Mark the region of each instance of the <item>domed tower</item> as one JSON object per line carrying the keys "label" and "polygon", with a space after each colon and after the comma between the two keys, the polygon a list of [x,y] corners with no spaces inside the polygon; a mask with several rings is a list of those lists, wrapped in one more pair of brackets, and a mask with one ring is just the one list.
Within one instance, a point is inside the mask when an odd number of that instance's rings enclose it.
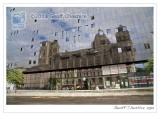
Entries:
{"label": "domed tower", "polygon": [[60,47],[58,43],[58,40],[54,40],[51,44],[51,46],[50,50],[52,54],[50,55],[54,55],[58,53],[59,53],[59,49]]}
{"label": "domed tower", "polygon": [[119,25],[118,29],[117,27],[118,31],[118,33],[117,31],[115,35],[116,37],[117,43],[121,43],[125,42],[132,43],[132,41],[130,37],[129,31],[128,31],[126,26]]}
{"label": "domed tower", "polygon": [[51,65],[52,58],[51,57],[56,54],[59,53],[59,48],[60,48],[57,40],[52,41],[54,42],[46,41],[41,42],[42,47],[41,45],[40,50],[39,61],[39,65]]}
{"label": "domed tower", "polygon": [[95,49],[103,47],[106,45],[110,44],[110,41],[109,40],[103,32],[103,30],[99,29],[97,34],[96,35],[94,40],[92,44],[92,48]]}
{"label": "domed tower", "polygon": [[135,53],[133,47],[133,43],[131,39],[129,31],[128,31],[126,26],[120,25],[119,25],[118,29],[117,27],[118,30],[115,35],[116,36],[117,44],[119,52],[120,60],[122,62],[133,62],[135,59]]}
{"label": "domed tower", "polygon": [[38,61],[39,65],[45,65],[49,64],[49,49],[51,45],[51,42],[49,41],[43,41],[42,43],[41,41],[41,46],[39,52],[39,60]]}

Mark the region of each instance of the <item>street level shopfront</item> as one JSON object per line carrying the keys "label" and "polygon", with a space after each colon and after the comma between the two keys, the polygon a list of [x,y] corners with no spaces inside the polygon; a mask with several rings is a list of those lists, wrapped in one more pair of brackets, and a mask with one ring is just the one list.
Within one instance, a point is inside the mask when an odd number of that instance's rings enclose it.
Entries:
{"label": "street level shopfront", "polygon": [[[112,89],[129,88],[148,87],[152,87],[153,85],[153,74],[150,74],[142,72],[128,72],[127,66],[124,64],[121,64],[117,65],[103,66],[99,68],[75,69],[73,70],[59,71],[54,71],[31,73],[25,73],[24,84],[25,89],[43,89],[62,90],[95,90],[97,86],[101,89]],[[49,81],[51,77],[57,83],[52,84]]]}
{"label": "street level shopfront", "polygon": [[87,77],[79,78],[61,79],[62,80],[62,84],[60,84],[58,89],[61,89],[62,86],[62,90],[95,90],[97,85],[99,88],[100,89],[107,89],[105,88],[112,89],[129,88],[149,87],[151,87],[153,86],[153,74],[142,73],[138,72],[140,73],[134,73],[118,74],[110,75],[95,77]]}

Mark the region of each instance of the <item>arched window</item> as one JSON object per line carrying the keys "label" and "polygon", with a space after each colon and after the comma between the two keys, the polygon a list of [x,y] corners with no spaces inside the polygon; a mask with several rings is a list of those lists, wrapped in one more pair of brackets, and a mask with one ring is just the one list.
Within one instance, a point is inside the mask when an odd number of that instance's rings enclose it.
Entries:
{"label": "arched window", "polygon": [[81,79],[78,79],[78,84],[82,83],[81,82]]}
{"label": "arched window", "polygon": [[92,82],[95,83],[95,78],[92,78]]}
{"label": "arched window", "polygon": [[78,23],[80,23],[80,19],[78,19]]}
{"label": "arched window", "polygon": [[102,84],[103,83],[103,79],[101,78],[99,78],[99,84]]}

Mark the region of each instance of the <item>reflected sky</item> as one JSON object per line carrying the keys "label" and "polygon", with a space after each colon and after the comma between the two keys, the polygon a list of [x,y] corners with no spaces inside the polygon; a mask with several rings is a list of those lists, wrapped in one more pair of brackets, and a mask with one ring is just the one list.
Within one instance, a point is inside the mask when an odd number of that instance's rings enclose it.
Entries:
{"label": "reflected sky", "polygon": [[[6,15],[7,23],[7,64],[11,64],[17,67],[19,66],[30,67],[34,65],[37,65],[38,61],[39,53],[40,42],[48,40],[51,41],[58,40],[60,47],[60,51],[63,52],[66,50],[68,51],[72,51],[87,48],[91,48],[91,44],[93,40],[99,29],[103,30],[103,32],[109,39],[111,43],[116,43],[115,33],[117,27],[121,24],[126,27],[129,32],[134,45],[141,50],[142,46],[146,43],[150,43],[153,44],[152,36],[151,32],[153,32],[153,8],[149,7],[126,7],[120,8],[121,7],[114,8],[116,7],[105,8],[103,7],[99,8],[95,7],[91,8],[90,7],[84,8],[86,7],[78,8],[68,8],[70,7],[62,8],[52,8],[40,7],[36,8],[32,7],[33,8],[23,7],[24,8],[19,7],[13,8],[8,6]],[[87,17],[82,19],[78,18],[54,18],[56,19],[48,18],[32,18],[30,14],[67,14],[65,13],[74,14],[86,14]],[[12,14],[22,12],[26,13],[26,19],[25,23],[26,25],[24,29],[18,31],[12,28],[13,24],[11,22]],[[36,64],[28,64],[29,60],[33,61],[36,60]],[[137,60],[142,60],[139,56]],[[34,46],[31,48],[32,44]],[[151,48],[153,51],[153,46]],[[31,39],[34,38],[34,41]],[[34,54],[36,51],[36,55]]]}

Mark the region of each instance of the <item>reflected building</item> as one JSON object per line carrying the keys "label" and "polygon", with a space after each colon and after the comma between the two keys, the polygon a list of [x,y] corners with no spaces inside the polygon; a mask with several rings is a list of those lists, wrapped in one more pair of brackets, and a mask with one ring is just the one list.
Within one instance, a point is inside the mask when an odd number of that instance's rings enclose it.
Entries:
{"label": "reflected building", "polygon": [[[49,81],[50,77],[57,81],[54,89],[60,90],[65,89],[74,89],[95,90],[96,85],[100,88],[125,88],[144,87],[153,86],[153,76],[142,72],[137,70],[143,69],[146,62],[148,58],[153,56],[153,38],[148,31],[149,27],[152,31],[154,26],[148,27],[153,22],[153,15],[151,19],[151,17],[153,8],[137,8],[141,12],[137,13],[136,9],[128,8],[108,8],[113,12],[117,12],[121,11],[126,10],[126,15],[124,12],[123,15],[117,14],[117,19],[111,20],[108,21],[112,22],[117,21],[109,28],[105,27],[101,28],[101,25],[97,25],[97,30],[91,31],[93,30],[87,31],[81,29],[84,34],[94,34],[94,40],[92,40],[90,48],[87,48],[70,51],[66,50],[65,52],[60,51],[61,47],[58,37],[53,41],[49,41],[51,40],[41,42],[41,46],[39,52],[38,65],[27,69],[24,73],[25,77],[24,80],[25,88],[40,88],[51,89],[51,84]],[[91,28],[96,27],[94,21],[98,24],[98,22],[103,21],[105,22],[103,18],[98,19],[97,14],[91,16]],[[149,18],[143,21],[140,14],[147,13],[145,18]],[[82,23],[81,26],[77,26],[78,30],[83,27]],[[135,11],[130,14],[127,10]],[[135,18],[132,13],[136,12]],[[99,21],[95,21],[96,17]],[[78,25],[81,20],[78,20]],[[84,27],[88,26],[85,23]],[[142,27],[147,29],[148,30],[142,29]],[[104,7],[99,9],[105,9]],[[79,34],[75,35],[79,37]],[[109,23],[107,21],[106,25]],[[147,16],[149,13],[149,17]]]}

